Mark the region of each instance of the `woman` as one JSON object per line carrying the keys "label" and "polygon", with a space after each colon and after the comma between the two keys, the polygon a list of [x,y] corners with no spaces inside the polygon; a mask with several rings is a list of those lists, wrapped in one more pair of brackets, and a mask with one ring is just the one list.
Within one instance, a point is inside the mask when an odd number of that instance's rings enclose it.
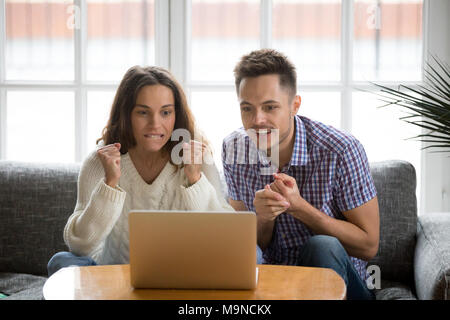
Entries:
{"label": "woman", "polygon": [[96,142],[102,142],[102,146],[87,157],[81,167],[78,182],[78,197],[74,212],[69,218],[64,230],[64,240],[71,252],[58,252],[48,263],[49,276],[61,268],[70,265],[119,264],[129,263],[128,211],[136,209],[171,210],[233,210],[222,195],[220,180],[216,166],[211,161],[212,157],[205,143],[193,140],[182,145],[182,155],[180,155],[180,141],[172,141],[171,137],[174,130],[181,129],[190,137],[194,137],[195,129],[193,117],[188,107],[182,88],[168,71],[158,67],[142,67],[136,66],[129,69],[120,84],[115,97],[107,125],[103,131],[103,136]]}

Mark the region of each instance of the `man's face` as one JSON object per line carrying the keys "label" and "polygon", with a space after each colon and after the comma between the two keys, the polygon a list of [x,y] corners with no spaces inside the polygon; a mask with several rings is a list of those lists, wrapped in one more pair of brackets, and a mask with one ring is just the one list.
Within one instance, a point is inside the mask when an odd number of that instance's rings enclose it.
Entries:
{"label": "man's face", "polygon": [[[294,100],[286,88],[280,86],[279,75],[274,74],[248,78],[244,78],[240,84],[238,98],[240,103],[241,117],[244,128],[252,139],[261,150],[272,148],[277,143],[281,148],[284,144],[289,143],[288,138],[292,137],[294,126],[293,116],[296,114],[300,105],[300,96],[295,96]],[[278,138],[276,135],[278,129]],[[272,135],[274,140],[272,142]]]}

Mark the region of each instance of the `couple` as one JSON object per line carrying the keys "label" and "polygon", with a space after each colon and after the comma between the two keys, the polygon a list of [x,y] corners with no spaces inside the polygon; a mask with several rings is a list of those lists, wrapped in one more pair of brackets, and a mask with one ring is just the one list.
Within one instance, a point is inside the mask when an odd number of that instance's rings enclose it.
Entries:
{"label": "couple", "polygon": [[[260,49],[242,57],[234,71],[243,127],[224,138],[222,157],[229,198],[227,202],[222,194],[219,175],[214,163],[196,160],[211,156],[206,139],[202,138],[182,144],[182,162],[173,160],[180,142],[171,140],[173,130],[186,129],[192,137],[198,137],[194,120],[181,87],[168,71],[157,67],[134,67],[128,70],[120,84],[113,103],[109,120],[100,139],[101,147],[86,158],[80,171],[76,206],[64,229],[64,239],[71,251],[57,253],[48,263],[49,275],[68,265],[83,265],[128,263],[128,212],[132,209],[179,210],[255,211],[257,218],[258,263],[311,266],[332,268],[343,278],[347,286],[347,299],[373,299],[374,295],[367,287],[366,262],[377,254],[379,237],[379,217],[376,193],[363,147],[354,137],[318,122],[296,115],[302,100],[296,93],[296,67],[282,54],[272,49]],[[276,133],[277,161],[267,159],[268,149],[272,149],[275,134]],[[252,151],[259,155],[256,164],[238,160],[239,153],[247,159]],[[277,170],[274,174],[262,173],[268,166]],[[256,132],[257,142],[248,132],[252,130]],[[259,145],[260,135],[266,143]]]}

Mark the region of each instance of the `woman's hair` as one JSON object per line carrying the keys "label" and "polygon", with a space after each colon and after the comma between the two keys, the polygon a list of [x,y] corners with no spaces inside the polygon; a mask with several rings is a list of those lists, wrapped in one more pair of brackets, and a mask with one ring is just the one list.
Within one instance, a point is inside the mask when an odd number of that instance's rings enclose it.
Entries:
{"label": "woman's hair", "polygon": [[[98,143],[103,140],[104,145],[112,144],[116,142],[122,143],[120,151],[123,154],[127,153],[129,149],[136,145],[136,141],[133,134],[131,119],[131,114],[136,102],[139,91],[145,86],[152,85],[162,85],[172,90],[175,103],[175,121],[174,130],[181,128],[186,129],[190,134],[192,139],[194,139],[195,123],[194,118],[188,106],[185,94],[181,86],[170,72],[160,67],[152,66],[148,67],[134,66],[129,69],[124,76],[117,90],[110,113],[109,119],[106,126],[102,132],[102,137],[97,140]],[[171,156],[172,148],[180,142],[169,140],[163,147]],[[204,141],[205,145],[208,142]]]}

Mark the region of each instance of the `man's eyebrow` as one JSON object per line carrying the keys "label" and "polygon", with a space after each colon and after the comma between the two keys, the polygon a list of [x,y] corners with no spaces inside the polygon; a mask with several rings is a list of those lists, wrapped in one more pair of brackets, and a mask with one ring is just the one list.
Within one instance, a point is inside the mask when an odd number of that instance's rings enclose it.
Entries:
{"label": "man's eyebrow", "polygon": [[[136,107],[141,107],[149,109],[152,107],[142,104],[136,104]],[[167,104],[160,107],[163,108],[174,107],[174,105],[172,104]]]}
{"label": "man's eyebrow", "polygon": [[[279,104],[279,102],[274,100],[267,100],[262,103],[263,105],[268,104]],[[241,107],[243,105],[252,105],[252,104],[244,100],[245,101],[241,101],[240,103]]]}
{"label": "man's eyebrow", "polygon": [[279,104],[279,102],[274,100],[268,100],[266,101],[265,101],[261,104]]}
{"label": "man's eyebrow", "polygon": [[243,105],[250,105],[252,104],[244,100],[240,102],[241,107]]}

